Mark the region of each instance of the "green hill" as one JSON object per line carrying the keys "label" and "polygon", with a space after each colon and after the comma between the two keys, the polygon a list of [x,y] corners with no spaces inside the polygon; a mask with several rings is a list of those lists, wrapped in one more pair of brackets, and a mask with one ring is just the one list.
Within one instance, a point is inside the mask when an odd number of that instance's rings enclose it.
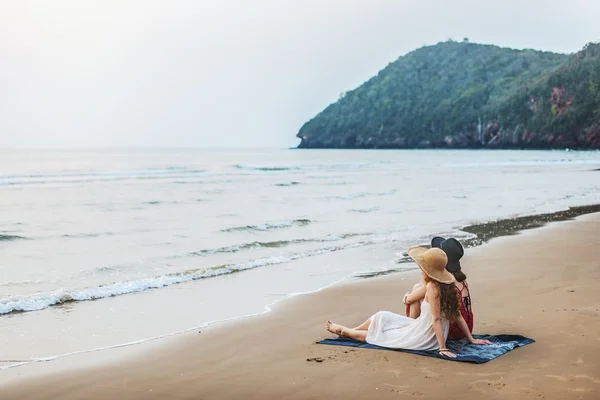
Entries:
{"label": "green hill", "polygon": [[444,148],[600,148],[600,44],[589,44],[579,53],[568,55],[530,50],[517,50],[488,45],[450,41],[418,49],[394,61],[361,86],[346,93],[303,126],[297,135],[301,140],[300,148]]}

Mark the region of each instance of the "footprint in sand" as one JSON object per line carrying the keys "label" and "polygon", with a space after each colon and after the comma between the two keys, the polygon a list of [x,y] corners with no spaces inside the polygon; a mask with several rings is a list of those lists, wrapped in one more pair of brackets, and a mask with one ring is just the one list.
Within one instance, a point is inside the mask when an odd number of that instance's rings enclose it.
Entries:
{"label": "footprint in sand", "polygon": [[469,387],[473,390],[486,394],[491,393],[489,392],[493,390],[495,393],[508,385],[498,380],[494,381],[490,380],[479,380],[470,382]]}
{"label": "footprint in sand", "polygon": [[596,378],[586,375],[575,375],[575,378],[578,379],[586,379],[591,381],[594,383],[600,384],[600,379]]}
{"label": "footprint in sand", "polygon": [[582,393],[583,392],[592,392],[592,389],[580,388],[569,388],[568,390],[570,391]]}
{"label": "footprint in sand", "polygon": [[581,374],[577,375],[562,376],[556,375],[544,375],[549,378],[555,379],[561,382],[573,382],[577,379],[583,379],[588,380],[594,383],[600,384],[600,379],[592,377],[587,375],[582,375]]}
{"label": "footprint in sand", "polygon": [[393,373],[396,378],[398,378],[406,374],[405,373],[405,372],[398,370],[388,370],[389,373]]}
{"label": "footprint in sand", "polygon": [[486,377],[499,376],[503,376],[507,373],[503,372],[487,373],[460,372],[457,372],[454,374],[462,376],[469,376]]}
{"label": "footprint in sand", "polygon": [[546,377],[558,380],[562,382],[566,382],[570,379],[564,376],[552,375],[548,375],[547,373]]}
{"label": "footprint in sand", "polygon": [[594,317],[600,317],[600,311],[597,309],[590,307],[586,308],[583,308],[578,310],[579,313],[583,315]]}
{"label": "footprint in sand", "polygon": [[425,375],[426,378],[438,378],[442,376],[442,375],[438,373],[433,371],[426,367],[422,367],[420,368],[419,368],[423,375]]}
{"label": "footprint in sand", "polygon": [[404,395],[408,395],[416,397],[423,397],[425,394],[419,391],[415,391],[408,389],[411,387],[408,385],[403,385],[401,386],[385,383],[384,386],[391,391],[397,393]]}

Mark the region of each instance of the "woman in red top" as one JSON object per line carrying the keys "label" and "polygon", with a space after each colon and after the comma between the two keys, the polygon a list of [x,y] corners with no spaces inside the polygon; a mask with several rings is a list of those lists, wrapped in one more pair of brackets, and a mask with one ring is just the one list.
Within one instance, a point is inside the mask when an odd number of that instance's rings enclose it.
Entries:
{"label": "woman in red top", "polygon": [[[460,260],[464,254],[463,246],[454,238],[446,239],[439,237],[432,238],[431,246],[441,248],[446,254],[448,258],[448,262],[445,269],[453,275],[459,301],[460,312],[468,327],[471,333],[473,330],[473,317],[472,304],[468,285],[465,274],[461,271]],[[413,291],[408,293],[404,297],[404,303],[406,306],[406,315],[412,318],[417,318],[420,314],[420,306],[425,294],[425,289],[422,284],[418,284],[413,287]],[[449,330],[448,339],[453,340],[461,339],[465,337],[459,327],[455,324],[450,324]]]}

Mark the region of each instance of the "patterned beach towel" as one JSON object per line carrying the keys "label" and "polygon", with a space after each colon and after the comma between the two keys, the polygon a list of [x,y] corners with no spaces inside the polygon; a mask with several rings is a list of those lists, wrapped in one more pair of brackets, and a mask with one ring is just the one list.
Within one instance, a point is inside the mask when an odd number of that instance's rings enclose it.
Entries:
{"label": "patterned beach towel", "polygon": [[493,344],[484,346],[469,344],[466,339],[455,341],[448,341],[446,345],[449,350],[458,356],[455,358],[450,358],[442,356],[436,351],[422,351],[399,349],[394,349],[377,346],[347,338],[338,338],[321,340],[318,344],[334,345],[383,350],[397,351],[432,357],[444,359],[450,361],[468,362],[479,364],[485,363],[506,353],[518,347],[521,347],[535,342],[535,340],[519,335],[500,334],[502,335],[472,335],[476,338],[489,340]]}

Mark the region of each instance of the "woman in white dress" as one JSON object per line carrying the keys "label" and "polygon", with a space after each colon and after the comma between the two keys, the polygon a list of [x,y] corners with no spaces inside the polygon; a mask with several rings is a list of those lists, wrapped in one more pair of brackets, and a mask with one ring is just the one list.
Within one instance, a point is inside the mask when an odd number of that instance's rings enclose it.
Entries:
{"label": "woman in white dress", "polygon": [[473,338],[460,312],[452,275],[445,269],[447,262],[447,256],[441,249],[437,248],[428,249],[420,246],[409,249],[408,253],[421,269],[426,290],[425,299],[421,306],[421,313],[419,317],[414,319],[387,311],[379,311],[362,324],[352,329],[327,321],[327,330],[342,337],[347,337],[383,347],[416,350],[436,350],[443,356],[454,358],[457,356],[446,349],[446,340],[448,335],[449,321],[455,322],[463,332],[471,344],[486,345],[491,343],[486,340],[480,340]]}

